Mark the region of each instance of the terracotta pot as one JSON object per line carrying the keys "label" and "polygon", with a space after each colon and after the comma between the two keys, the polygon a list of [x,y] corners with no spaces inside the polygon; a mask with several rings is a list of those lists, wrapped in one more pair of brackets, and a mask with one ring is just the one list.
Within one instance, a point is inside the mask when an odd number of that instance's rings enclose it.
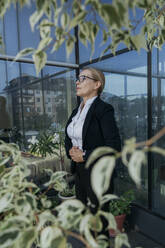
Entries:
{"label": "terracotta pot", "polygon": [[[125,220],[126,214],[122,214],[122,215],[115,216],[116,224],[117,224],[117,228],[121,233],[123,230],[123,224]],[[109,229],[109,233],[111,237],[115,237],[116,235],[116,231],[113,229]]]}

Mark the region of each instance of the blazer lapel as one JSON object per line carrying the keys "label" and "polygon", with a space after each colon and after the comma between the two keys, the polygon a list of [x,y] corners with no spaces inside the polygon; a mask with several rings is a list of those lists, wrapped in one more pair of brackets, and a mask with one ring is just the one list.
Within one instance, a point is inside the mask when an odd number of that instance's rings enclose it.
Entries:
{"label": "blazer lapel", "polygon": [[97,97],[92,104],[91,107],[90,107],[85,119],[82,132],[82,138],[83,142],[84,142],[87,132],[87,130],[91,120],[93,112],[95,108],[95,107],[97,104],[99,100],[99,97]]}

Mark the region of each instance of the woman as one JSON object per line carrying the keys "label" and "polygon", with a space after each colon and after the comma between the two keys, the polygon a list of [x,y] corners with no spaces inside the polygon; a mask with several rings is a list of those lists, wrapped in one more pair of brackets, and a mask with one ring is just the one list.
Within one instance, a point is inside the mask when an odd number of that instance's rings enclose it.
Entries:
{"label": "woman", "polygon": [[[96,197],[92,189],[90,182],[90,174],[92,166],[87,170],[85,167],[85,163],[92,152],[96,148],[102,146],[108,146],[117,150],[120,150],[120,139],[114,116],[114,111],[113,107],[109,104],[102,101],[99,96],[103,90],[105,83],[105,79],[104,74],[100,71],[94,68],[84,68],[81,72],[76,82],[76,88],[77,96],[82,97],[83,101],[81,102],[80,106],[74,109],[67,123],[66,128],[66,133],[65,144],[66,152],[68,156],[71,160],[71,171],[75,173],[75,181],[76,195],[77,199],[81,200],[86,206],[89,199],[92,204],[90,204],[91,209],[95,212],[98,206],[98,202]],[[113,185],[111,182],[110,188],[110,192],[112,192]]]}

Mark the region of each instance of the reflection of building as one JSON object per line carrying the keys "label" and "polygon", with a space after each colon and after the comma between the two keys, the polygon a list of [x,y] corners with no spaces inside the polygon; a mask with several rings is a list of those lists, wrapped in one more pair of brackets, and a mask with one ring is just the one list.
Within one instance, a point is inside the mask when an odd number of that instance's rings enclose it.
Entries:
{"label": "reflection of building", "polygon": [[[52,123],[58,122],[58,114],[62,115],[66,110],[66,78],[62,77],[56,78],[51,78],[47,80],[43,81],[32,76],[28,75],[24,75],[21,77],[16,78],[9,82],[9,86],[5,88],[9,98],[11,98],[13,109],[12,108],[13,116],[13,126],[20,126],[21,124],[22,114],[23,118],[25,127],[28,126],[28,129],[34,128],[34,124],[33,127],[30,127],[29,122],[34,122],[37,116],[43,116],[45,115],[51,118]],[[67,79],[68,84],[70,80],[72,79]],[[20,81],[22,86],[20,88]]]}

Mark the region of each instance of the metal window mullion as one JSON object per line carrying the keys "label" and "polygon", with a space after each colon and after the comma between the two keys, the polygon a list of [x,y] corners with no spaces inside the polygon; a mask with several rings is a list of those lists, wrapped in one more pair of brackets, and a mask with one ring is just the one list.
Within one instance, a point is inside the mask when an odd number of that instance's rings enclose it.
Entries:
{"label": "metal window mullion", "polygon": [[[147,118],[148,128],[147,137],[149,140],[152,136],[152,52],[150,51],[148,52],[147,53],[147,75],[148,73],[147,82],[147,95],[148,95],[147,100],[148,102],[147,107],[147,111],[148,115]],[[152,182],[152,155],[149,151],[148,156],[148,192],[148,209],[152,210]]]}

